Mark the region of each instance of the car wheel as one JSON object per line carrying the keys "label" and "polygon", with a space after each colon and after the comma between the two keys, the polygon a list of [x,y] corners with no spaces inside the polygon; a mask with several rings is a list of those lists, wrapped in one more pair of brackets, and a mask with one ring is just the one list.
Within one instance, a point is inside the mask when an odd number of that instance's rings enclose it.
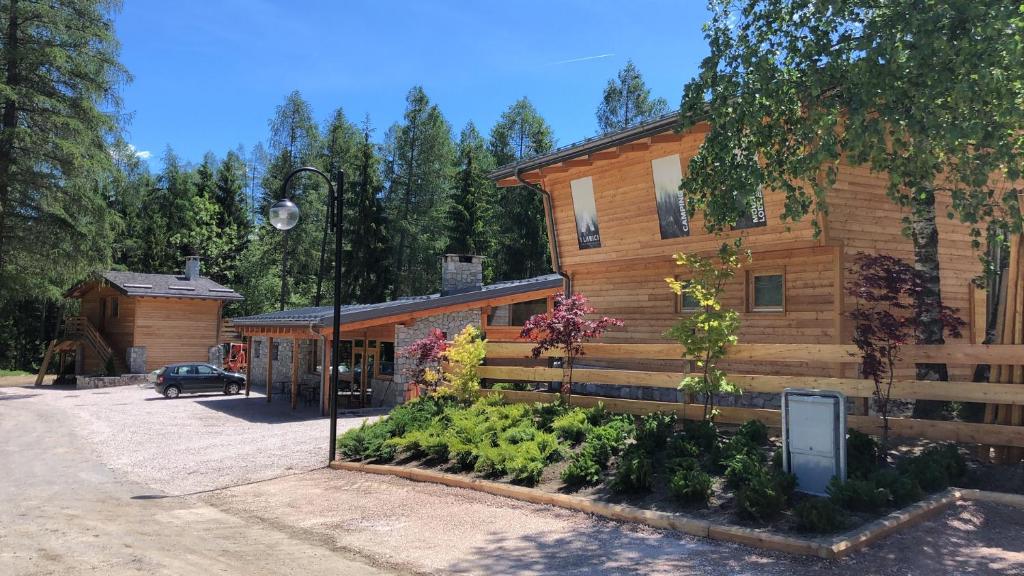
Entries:
{"label": "car wheel", "polygon": [[240,387],[238,383],[233,382],[229,383],[225,386],[225,394],[230,395],[238,394],[240,390]]}
{"label": "car wheel", "polygon": [[172,385],[165,388],[163,393],[165,397],[170,399],[177,398],[180,394],[180,388],[176,386]]}

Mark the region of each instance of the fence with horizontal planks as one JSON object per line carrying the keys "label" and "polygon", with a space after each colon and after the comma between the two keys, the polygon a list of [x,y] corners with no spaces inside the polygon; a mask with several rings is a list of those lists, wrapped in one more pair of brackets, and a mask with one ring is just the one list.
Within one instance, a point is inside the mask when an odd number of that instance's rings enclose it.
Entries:
{"label": "fence with horizontal planks", "polygon": [[[889,418],[892,436],[1013,448],[1008,454],[1024,453],[1024,427],[1018,423],[980,423]],[[894,384],[890,398],[904,400],[935,400],[984,403],[988,405],[1024,407],[1024,385],[1017,383],[941,382],[898,379]],[[905,362],[937,362],[963,365],[1024,366],[1024,345],[945,344],[939,345],[905,346],[902,355]],[[737,344],[729,348],[726,359],[765,362],[860,363],[859,351],[853,345]],[[514,364],[531,357],[532,344],[517,342],[487,342],[487,360],[502,364],[478,367],[479,377],[491,381],[553,382],[562,380],[563,369]],[[839,391],[851,398],[872,397],[874,383],[866,379],[805,376],[730,374],[729,379],[747,392],[781,393],[785,388],[807,388]],[[575,382],[676,389],[685,373],[617,369],[575,368],[572,375]],[[570,399],[571,405],[589,407],[601,402],[612,411],[636,414],[655,412],[673,412],[685,419],[702,418],[703,405],[684,402],[659,402],[574,394]],[[586,360],[681,359],[684,349],[677,344],[594,344],[584,346]],[[777,428],[781,422],[780,410],[733,407],[718,407],[717,422],[737,424],[754,418]],[[507,400],[517,402],[554,401],[558,394],[546,392],[499,391]],[[856,415],[848,417],[849,427],[871,434],[880,434],[881,417]],[[545,356],[558,358],[559,352],[552,349]]]}

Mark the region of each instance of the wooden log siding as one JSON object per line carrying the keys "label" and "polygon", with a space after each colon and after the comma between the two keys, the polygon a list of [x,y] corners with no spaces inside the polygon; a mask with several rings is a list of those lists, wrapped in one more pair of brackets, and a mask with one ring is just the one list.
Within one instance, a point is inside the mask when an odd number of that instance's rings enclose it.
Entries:
{"label": "wooden log siding", "polygon": [[[1008,447],[1024,448],[1024,427],[1014,422],[972,423],[890,418],[890,428],[894,436]],[[1005,383],[944,382],[909,380],[897,380],[891,394],[894,399],[924,399],[997,404],[1012,408],[1024,406],[1024,385]],[[728,357],[763,362],[855,363],[859,361],[855,346],[846,345],[738,344],[729,348]],[[947,344],[924,346],[907,346],[905,356],[907,361],[940,361],[962,364],[1024,365],[1024,345]],[[786,388],[814,388],[840,391],[849,397],[870,397],[875,387],[870,380],[851,378],[746,374],[732,374],[729,378],[747,392],[779,393]],[[573,371],[574,381],[627,386],[675,388],[685,375],[678,372],[578,368]],[[642,401],[594,396],[572,395],[570,401],[574,406],[591,407],[600,402],[612,411],[639,414],[661,411],[675,413],[684,418],[697,419],[702,417],[703,406],[698,404]],[[586,358],[637,359],[641,358],[678,359],[684,350],[677,344],[586,344]],[[480,377],[493,381],[503,380],[549,382],[561,380],[563,369],[531,366],[486,365],[478,368]],[[737,425],[751,419],[758,419],[770,426],[779,427],[782,413],[778,410],[721,406],[716,421]],[[498,361],[531,357],[532,343],[487,343],[487,357]],[[507,400],[517,402],[547,402],[557,399],[557,394],[543,392],[499,391]],[[873,434],[881,433],[881,419],[874,416],[857,415],[848,417],[849,427]],[[549,351],[545,356],[558,357],[558,351]]]}

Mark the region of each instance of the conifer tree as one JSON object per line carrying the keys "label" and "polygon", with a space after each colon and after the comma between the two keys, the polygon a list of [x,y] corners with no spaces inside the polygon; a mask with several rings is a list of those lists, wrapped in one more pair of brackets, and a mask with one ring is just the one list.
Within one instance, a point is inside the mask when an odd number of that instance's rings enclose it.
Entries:
{"label": "conifer tree", "polygon": [[597,117],[600,133],[608,133],[618,131],[657,117],[666,114],[669,109],[667,101],[663,98],[651,98],[650,91],[647,87],[639,71],[630,59],[625,66],[619,71],[616,78],[609,80],[603,94],[603,99],[597,110]]}
{"label": "conifer tree", "polygon": [[111,20],[117,3],[100,0],[37,2],[22,0],[7,0],[0,5],[0,207],[0,298],[29,293],[55,298],[73,281],[88,271],[109,265],[113,222],[103,189],[111,181],[112,159],[108,145],[118,133],[119,87],[129,76],[118,60],[119,47]]}
{"label": "conifer tree", "polygon": [[461,132],[457,150],[457,170],[451,203],[448,215],[448,246],[446,251],[450,253],[489,255],[493,248],[493,236],[488,228],[492,218],[494,189],[493,183],[485,176],[494,166],[484,141],[473,123],[469,122]]}
{"label": "conifer tree", "polygon": [[449,202],[449,189],[454,156],[450,127],[437,106],[430,102],[422,87],[416,86],[409,91],[403,122],[392,129],[389,134],[385,175],[386,179],[386,206],[394,249],[392,263],[395,276],[395,291],[398,296],[428,293],[439,287],[439,258],[447,242],[447,230],[444,224]]}
{"label": "conifer tree", "polygon": [[[503,188],[499,190],[491,227],[496,233],[496,247],[491,258],[493,262],[495,278],[499,280],[527,278],[551,272],[543,202],[539,194],[523,186]],[[499,121],[492,129],[488,146],[496,165],[501,166],[550,151],[554,145],[551,129],[525,96],[508,108],[502,115]]]}
{"label": "conifer tree", "polygon": [[383,189],[380,178],[380,160],[370,139],[371,130],[368,119],[364,123],[362,136],[363,141],[358,150],[358,165],[348,185],[351,192],[346,210],[347,214],[345,233],[349,240],[344,260],[347,281],[343,287],[347,301],[358,303],[372,303],[385,301],[389,293],[391,249],[389,245],[384,208],[380,197]]}

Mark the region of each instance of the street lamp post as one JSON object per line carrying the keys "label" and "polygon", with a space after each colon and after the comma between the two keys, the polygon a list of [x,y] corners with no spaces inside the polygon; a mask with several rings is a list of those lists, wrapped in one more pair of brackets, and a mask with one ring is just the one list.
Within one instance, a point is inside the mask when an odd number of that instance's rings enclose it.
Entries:
{"label": "street lamp post", "polygon": [[336,454],[337,410],[336,406],[339,374],[336,368],[339,349],[341,326],[341,283],[344,171],[336,170],[336,187],[328,175],[314,167],[300,167],[288,174],[282,185],[282,198],[269,209],[270,224],[277,229],[285,231],[291,229],[298,223],[300,212],[299,207],[289,199],[287,194],[289,181],[299,173],[308,172],[318,174],[327,182],[329,191],[328,198],[328,216],[335,240],[333,309],[331,361],[330,372],[330,386],[328,404],[330,415],[330,429],[329,462],[334,461]]}

